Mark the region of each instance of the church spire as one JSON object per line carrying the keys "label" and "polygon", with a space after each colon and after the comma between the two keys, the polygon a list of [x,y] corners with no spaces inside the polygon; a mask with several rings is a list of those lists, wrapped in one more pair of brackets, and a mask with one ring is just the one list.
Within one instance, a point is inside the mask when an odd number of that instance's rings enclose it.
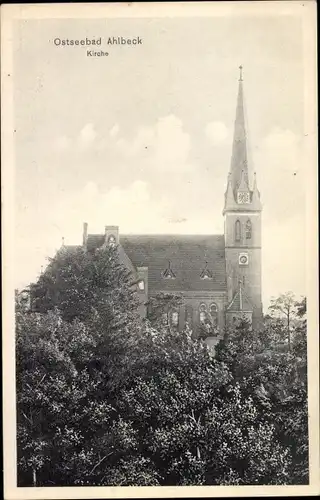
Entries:
{"label": "church spire", "polygon": [[234,204],[234,197],[232,183],[231,173],[228,174],[228,178],[227,189],[225,195],[225,206],[229,206],[233,204]]}
{"label": "church spire", "polygon": [[256,173],[254,173],[254,178],[252,194],[252,205],[255,209],[260,210],[261,210],[262,207],[260,199],[260,193],[257,187],[257,184]]}
{"label": "church spire", "polygon": [[232,181],[232,185],[235,195],[241,181],[241,177],[243,176],[243,180],[246,185],[249,186],[248,177],[247,152],[246,135],[244,114],[243,81],[243,67],[240,66],[239,84],[235,122],[234,127],[234,132],[232,153],[231,166],[230,170]]}

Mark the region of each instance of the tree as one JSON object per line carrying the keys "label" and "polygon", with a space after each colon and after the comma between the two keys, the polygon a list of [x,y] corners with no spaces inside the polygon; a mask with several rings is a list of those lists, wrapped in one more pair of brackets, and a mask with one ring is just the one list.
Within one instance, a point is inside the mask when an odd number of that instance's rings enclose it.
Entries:
{"label": "tree", "polygon": [[296,313],[298,317],[303,318],[305,317],[307,310],[307,306],[306,297],[302,297],[300,301],[296,301],[295,303]]}
{"label": "tree", "polygon": [[64,321],[56,310],[44,314],[19,312],[17,321],[18,405],[18,430],[19,469],[22,473],[21,485],[32,485],[32,472],[37,485],[150,485],[185,484],[283,484],[287,481],[289,459],[287,451],[274,439],[273,424],[262,426],[252,400],[243,393],[239,385],[234,385],[226,365],[213,359],[210,351],[202,341],[193,340],[190,331],[159,330],[146,323],[144,333],[135,349],[129,352],[133,359],[127,373],[111,391],[105,386],[106,375],[104,371],[88,369],[93,357],[98,356],[99,336],[77,319],[72,322]]}
{"label": "tree", "polygon": [[110,383],[117,384],[121,377],[126,375],[130,361],[129,351],[133,349],[142,334],[140,317],[138,311],[138,298],[131,274],[120,261],[117,247],[110,246],[91,252],[86,252],[81,248],[62,248],[50,262],[48,267],[36,284],[31,286],[32,304],[33,310],[39,312],[46,312],[58,309],[63,320],[70,322],[76,319],[82,322],[89,330],[94,332],[97,342],[96,352],[90,361],[88,369],[102,371],[108,374]]}
{"label": "tree", "polygon": [[[59,473],[62,481],[68,481],[70,450],[76,451],[84,440],[89,427],[93,427],[95,412],[103,410],[95,394],[100,377],[89,377],[87,366],[96,346],[95,340],[80,322],[76,321],[71,324],[63,321],[58,312],[51,311],[45,314],[17,312],[16,318],[17,386],[18,464],[20,483],[29,485],[32,481],[33,486],[48,484],[51,480],[56,481]],[[109,411],[108,404],[102,403],[104,410]]]}
{"label": "tree", "polygon": [[[117,399],[119,391],[109,385],[109,376],[102,370],[94,370],[90,368],[92,360],[100,356],[101,364],[104,364],[105,353],[101,352],[99,336],[78,320],[71,323],[63,320],[57,310],[44,313],[17,313],[17,372],[18,460],[19,486],[99,485],[118,480],[123,461],[134,439],[129,422],[124,421],[117,407]],[[141,471],[137,465],[137,478]],[[102,466],[103,474],[99,475]],[[125,471],[128,464],[124,463]]]}
{"label": "tree", "polygon": [[288,349],[291,350],[291,325],[295,312],[295,307],[296,301],[293,293],[289,291],[280,295],[278,298],[273,298],[269,307],[270,312],[273,316],[277,316],[281,319],[284,319],[286,328],[288,343]]}
{"label": "tree", "polygon": [[56,484],[72,484],[85,473],[90,477],[90,472],[104,456],[98,445],[100,437],[108,434],[113,417],[112,402],[116,398],[117,386],[130,372],[130,365],[141,336],[141,322],[137,310],[137,298],[128,271],[120,265],[116,250],[110,248],[87,255],[80,248],[74,251],[62,250],[51,262],[47,270],[31,288],[32,312],[26,310],[17,299],[16,317],[18,441],[19,469],[25,482],[35,485]]}
{"label": "tree", "polygon": [[183,298],[180,294],[164,293],[159,293],[154,296],[150,297],[147,304],[148,315],[148,319],[153,326],[162,328],[164,326],[169,329],[173,326],[172,323],[172,313],[178,312],[180,307],[183,305]]}
{"label": "tree", "polygon": [[[135,442],[125,459],[131,463],[143,455],[154,472],[152,477],[162,485],[241,484],[283,484],[287,482],[290,461],[287,450],[275,441],[273,424],[262,425],[251,398],[246,397],[238,384],[234,384],[226,365],[215,360],[204,342],[192,339],[190,330],[182,332],[155,331],[151,329],[145,337],[145,345],[132,373],[132,380],[127,379],[118,402],[120,412],[130,425],[136,436]],[[131,484],[127,476],[123,484]]]}
{"label": "tree", "polygon": [[[220,358],[214,359],[210,350],[202,340],[193,340],[190,329],[181,332],[157,320],[160,316],[141,322],[137,312],[137,299],[130,276],[119,262],[116,249],[108,248],[89,254],[79,249],[73,252],[64,250],[58,254],[32,291],[34,312],[17,309],[17,369],[19,469],[22,473],[22,485],[148,485],[223,484],[286,484],[290,482],[291,448],[282,435],[286,413],[275,381],[280,379],[283,387],[291,382],[291,371],[284,380],[281,374],[294,355],[268,364],[264,351],[266,341],[262,334],[257,340],[252,336],[248,353],[246,338],[236,339],[230,335],[226,350],[220,349]],[[158,305],[153,301],[153,312],[176,307],[175,297],[162,297]],[[296,395],[292,392],[287,407],[296,408]],[[261,381],[267,394],[264,400],[257,390]],[[303,426],[303,414],[299,412],[300,425]]]}
{"label": "tree", "polygon": [[300,358],[306,374],[307,368],[307,318],[306,320],[307,307],[306,298],[304,297],[300,301],[295,302],[296,314],[298,320],[296,323],[294,339],[293,340],[293,349],[296,356]]}
{"label": "tree", "polygon": [[[99,311],[99,307],[112,299],[113,303],[120,300],[127,314],[137,315],[137,300],[136,289],[133,285],[133,281],[130,273],[120,261],[117,247],[109,246],[90,252],[86,251],[81,247],[64,247],[58,251],[55,257],[50,259],[48,267],[35,284],[30,287],[34,311],[41,312],[46,312],[56,307],[60,310],[63,320],[70,321],[76,318],[84,321],[95,312]],[[120,314],[118,310],[114,312]]]}
{"label": "tree", "polygon": [[293,326],[293,338],[292,349],[289,351],[281,349],[279,343],[274,341],[279,337],[268,327],[265,331],[259,332],[251,331],[243,322],[238,328],[230,332],[225,342],[219,344],[216,350],[216,359],[228,366],[236,382],[240,385],[242,394],[251,398],[258,412],[259,418],[263,425],[273,423],[276,439],[285,448],[289,450],[292,460],[290,467],[290,484],[308,484],[308,418],[307,395],[306,360],[306,343],[298,343],[297,329],[302,327]]}

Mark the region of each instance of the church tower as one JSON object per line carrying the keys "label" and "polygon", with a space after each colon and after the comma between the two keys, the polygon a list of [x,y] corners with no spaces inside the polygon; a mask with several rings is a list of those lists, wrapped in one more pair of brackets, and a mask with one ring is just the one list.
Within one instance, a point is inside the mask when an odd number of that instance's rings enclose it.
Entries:
{"label": "church tower", "polygon": [[261,285],[261,214],[262,208],[255,173],[251,188],[248,170],[246,130],[245,126],[243,88],[242,66],[240,66],[240,73],[237,103],[230,171],[228,175],[227,189],[225,195],[225,203],[223,212],[224,218],[225,251],[228,299],[228,304],[226,312],[227,322],[233,321],[238,317],[243,315],[252,318],[253,328],[258,327],[262,316]]}

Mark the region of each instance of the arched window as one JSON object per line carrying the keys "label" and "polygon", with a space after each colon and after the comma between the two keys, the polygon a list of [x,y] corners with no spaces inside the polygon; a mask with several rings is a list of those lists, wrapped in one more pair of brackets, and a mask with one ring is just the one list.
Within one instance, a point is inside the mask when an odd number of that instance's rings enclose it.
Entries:
{"label": "arched window", "polygon": [[172,325],[176,327],[178,326],[179,319],[179,315],[178,311],[173,311],[171,317]]}
{"label": "arched window", "polygon": [[204,323],[206,319],[206,312],[204,311],[200,311],[200,323]]}
{"label": "arched window", "polygon": [[252,235],[252,224],[250,220],[249,219],[246,223],[246,239],[251,239]]}
{"label": "arched window", "polygon": [[116,240],[114,236],[115,235],[110,235],[108,239],[108,242],[109,246],[115,246],[116,244]]}
{"label": "arched window", "polygon": [[193,321],[193,310],[192,305],[188,304],[187,306],[186,304],[185,315],[185,320],[189,327],[192,327]]}
{"label": "arched window", "polygon": [[201,324],[205,323],[207,316],[207,308],[205,304],[200,304],[199,309],[199,316],[200,322]]}
{"label": "arched window", "polygon": [[212,325],[213,327],[217,327],[218,325],[218,309],[216,304],[214,303],[210,305],[210,313]]}
{"label": "arched window", "polygon": [[235,239],[236,241],[240,241],[241,239],[241,225],[239,220],[238,219],[235,223]]}
{"label": "arched window", "polygon": [[163,312],[161,316],[161,319],[162,325],[167,325],[168,323],[168,314],[165,312]]}

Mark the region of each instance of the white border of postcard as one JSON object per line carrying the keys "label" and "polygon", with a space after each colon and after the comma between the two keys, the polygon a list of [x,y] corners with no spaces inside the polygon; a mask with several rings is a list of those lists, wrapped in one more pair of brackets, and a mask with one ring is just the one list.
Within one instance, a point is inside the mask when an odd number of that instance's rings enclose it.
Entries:
{"label": "white border of postcard", "polygon": [[[118,498],[205,497],[294,496],[316,495],[320,493],[319,469],[319,343],[318,320],[318,279],[317,160],[317,126],[316,19],[316,3],[311,0],[303,2],[290,1],[240,2],[132,3],[105,3],[41,4],[1,5],[1,40],[2,156],[2,190],[3,210],[2,214],[3,290],[3,395],[4,477],[5,499],[35,499]],[[14,234],[13,214],[14,184],[13,111],[12,25],[15,19],[45,19],[51,18],[86,19],[104,17],[148,18],[172,16],[182,17],[235,16],[269,16],[299,16],[303,23],[304,47],[304,86],[305,108],[304,113],[305,153],[307,176],[307,263],[308,343],[308,399],[310,422],[310,484],[306,486],[252,486],[130,487],[16,487],[15,359],[13,260],[12,262]]]}

